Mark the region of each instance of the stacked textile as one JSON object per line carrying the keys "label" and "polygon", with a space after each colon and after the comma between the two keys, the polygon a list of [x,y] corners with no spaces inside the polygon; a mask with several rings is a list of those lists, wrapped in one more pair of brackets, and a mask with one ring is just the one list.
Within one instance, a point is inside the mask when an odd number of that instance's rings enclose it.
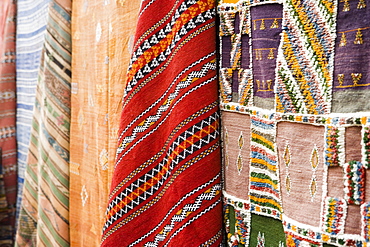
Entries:
{"label": "stacked textile", "polygon": [[49,6],[47,28],[41,59],[41,63],[38,75],[39,77],[37,87],[31,134],[31,141],[28,155],[21,209],[19,215],[19,221],[16,242],[16,246],[69,246],[69,139],[70,117],[70,92],[71,70],[71,17],[71,1],[60,0],[52,0]]}
{"label": "stacked textile", "polygon": [[40,62],[41,51],[44,43],[44,37],[46,29],[46,25],[49,0],[35,0],[31,1],[23,0],[17,0],[16,37],[16,52],[17,58],[16,62],[17,108],[17,116],[16,121],[17,129],[16,133],[17,143],[17,153],[18,187],[17,210],[17,216],[19,213],[22,196],[23,187],[27,158],[30,141],[30,135],[36,91],[36,87],[38,79],[38,73]]}
{"label": "stacked textile", "polygon": [[16,9],[16,3],[10,0],[0,1],[0,91],[0,246],[10,246],[13,242],[13,238],[15,222],[15,209],[17,190],[16,158],[15,117],[16,106],[15,63],[15,35],[16,27],[15,23]]}

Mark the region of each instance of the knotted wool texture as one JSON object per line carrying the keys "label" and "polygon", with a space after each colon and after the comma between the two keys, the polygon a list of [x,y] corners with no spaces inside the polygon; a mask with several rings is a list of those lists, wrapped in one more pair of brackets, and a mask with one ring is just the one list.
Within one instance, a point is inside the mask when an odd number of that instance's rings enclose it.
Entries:
{"label": "knotted wool texture", "polygon": [[101,246],[219,246],[221,242],[222,212],[222,204],[220,200],[220,166],[219,117],[217,101],[216,61],[215,44],[216,37],[215,22],[215,0],[159,0],[142,2],[127,80],[120,126],[116,162],[105,220]]}

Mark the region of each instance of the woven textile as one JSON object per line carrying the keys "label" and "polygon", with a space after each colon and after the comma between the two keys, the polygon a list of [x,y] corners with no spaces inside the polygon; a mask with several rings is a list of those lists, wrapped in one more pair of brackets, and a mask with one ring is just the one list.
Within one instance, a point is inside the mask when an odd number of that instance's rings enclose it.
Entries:
{"label": "woven textile", "polygon": [[119,134],[119,143],[108,208],[106,212],[106,221],[103,228],[102,246],[219,246],[221,241],[220,161],[219,132],[219,117],[217,101],[215,42],[215,0],[182,0],[160,1],[142,1],[130,69],[128,74]]}
{"label": "woven textile", "polygon": [[13,235],[15,219],[15,207],[17,191],[16,160],[15,118],[16,99],[15,90],[15,31],[16,5],[14,1],[8,0],[0,2],[0,91],[0,246],[11,246],[13,242]]}
{"label": "woven textile", "polygon": [[30,136],[33,110],[35,99],[36,89],[41,52],[44,42],[44,38],[46,27],[48,4],[50,0],[35,0],[31,1],[25,0],[18,0],[17,3],[16,44],[16,52],[18,59],[16,60],[17,92],[17,114],[16,118],[17,132],[17,154],[18,176],[18,187],[17,210],[17,216],[20,209],[27,157],[30,140]]}
{"label": "woven textile", "polygon": [[130,1],[92,1],[74,0],[72,11],[72,35],[73,39],[72,70],[73,77],[71,97],[71,103],[70,162],[70,242],[71,246],[99,246],[101,238],[101,229],[105,220],[105,208],[107,203],[115,159],[118,132],[126,74],[130,59],[133,40],[140,4],[140,0]]}
{"label": "woven textile", "polygon": [[71,54],[70,21],[71,1],[51,1],[49,6],[47,28],[41,60],[36,96],[35,109],[32,122],[31,139],[26,171],[22,204],[19,217],[18,230],[16,240],[16,246],[69,246],[69,227],[68,223],[69,217],[69,141],[70,107]]}
{"label": "woven textile", "polygon": [[369,13],[370,2],[366,0],[291,0],[221,0],[218,6],[220,37],[220,92],[222,120],[224,187],[224,220],[228,246],[288,246],[295,247],[308,246],[313,247],[350,246],[363,247],[369,245],[370,155],[369,74]]}

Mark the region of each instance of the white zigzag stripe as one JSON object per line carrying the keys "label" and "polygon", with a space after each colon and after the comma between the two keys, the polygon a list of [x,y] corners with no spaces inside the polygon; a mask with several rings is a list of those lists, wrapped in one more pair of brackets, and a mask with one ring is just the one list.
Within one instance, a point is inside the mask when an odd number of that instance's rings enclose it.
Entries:
{"label": "white zigzag stripe", "polygon": [[167,214],[158,225],[149,232],[128,246],[131,247],[139,243],[150,235],[160,227],[166,220],[175,209],[185,200],[197,192],[205,188],[218,179],[220,175],[218,173],[215,177],[206,183],[197,188],[186,195],[179,201],[169,210]]}
{"label": "white zigzag stripe", "polygon": [[[165,54],[167,56],[171,54],[176,45],[181,39],[183,37],[188,33],[188,30],[191,30],[195,27],[187,25],[189,26],[183,26],[175,35],[174,33],[172,41]],[[143,49],[146,50],[151,48],[150,42],[147,40],[145,40],[142,47],[139,47],[136,52],[133,53],[129,67],[129,71],[132,67],[132,65],[137,59],[138,55],[143,54]],[[207,10],[206,12],[202,13],[195,17],[196,19],[195,23],[205,23],[205,17],[209,19],[213,18],[216,14],[214,9],[212,10]],[[137,83],[137,79],[141,79],[143,77],[141,74],[141,70],[138,70],[137,73],[127,85],[125,89],[125,96],[129,93]],[[165,29],[165,33],[171,33],[172,29],[180,15],[177,8],[175,14],[171,19],[171,23],[168,23]],[[149,73],[152,71],[151,67],[155,68],[160,64],[153,60],[151,66],[145,65],[144,72]],[[153,34],[152,39],[158,41],[157,34]],[[157,32],[160,33],[163,29]],[[164,51],[160,54],[163,55]],[[203,13],[204,17],[202,15]]]}
{"label": "white zigzag stripe", "polygon": [[[175,106],[179,103],[192,92],[217,79],[217,76],[215,76],[200,84],[186,92],[185,94],[174,103],[168,113],[160,123],[158,123],[158,125],[145,135],[142,137],[125,152],[117,161],[115,165],[115,169],[119,163],[120,163],[124,156],[128,154],[133,148],[146,138],[157,130],[166,120],[171,114]],[[117,152],[121,153],[123,150],[122,146],[121,148],[117,148],[121,150],[119,151],[116,152],[119,153]],[[132,136],[136,137],[136,133],[138,132],[134,132]]]}
{"label": "white zigzag stripe", "polygon": [[219,199],[209,207],[203,211],[199,214],[198,214],[190,220],[180,228],[173,234],[172,234],[170,238],[166,243],[164,246],[164,247],[168,246],[168,245],[173,238],[186,227],[199,218],[211,210],[221,202],[221,200]]}
{"label": "white zigzag stripe", "polygon": [[186,215],[189,211],[194,212],[201,207],[202,202],[205,200],[211,200],[216,196],[216,192],[221,190],[221,184],[217,184],[212,187],[211,192],[202,194],[197,197],[194,204],[189,204],[185,205],[181,214],[179,215],[174,215],[171,220],[170,224],[165,226],[162,234],[158,234],[155,238],[154,242],[149,242],[144,245],[146,247],[154,246],[158,246],[158,242],[165,240],[165,239],[167,235],[175,226],[175,222],[179,222],[183,221],[187,216]]}
{"label": "white zigzag stripe", "polygon": [[[157,170],[156,168],[152,169],[150,175],[148,172],[145,176],[143,180],[139,179],[128,188],[125,189],[128,190],[128,193],[120,194],[116,199],[112,201],[108,207],[107,212],[111,209],[120,201],[130,193],[140,186],[140,184],[145,182],[153,178],[163,167],[168,161],[168,157],[177,146],[188,137],[179,136],[177,140],[174,141],[171,147],[167,152],[167,157],[164,158]],[[207,139],[199,139],[199,145],[195,145],[190,146],[191,150],[184,149],[182,156],[181,153],[176,156],[176,159],[171,160],[171,164],[169,169],[173,169],[175,165],[176,165],[180,162],[180,158],[183,159],[189,154],[192,154],[194,151],[194,147],[200,149],[204,144],[206,145],[210,143],[211,141],[216,139],[219,134],[217,130],[212,134],[207,135]],[[210,116],[209,121],[202,121],[202,125],[200,127],[196,126],[193,126],[193,131],[190,132],[188,131],[183,132],[188,135],[186,136],[191,136],[199,130],[203,129],[204,127],[209,125],[218,119],[218,114],[215,113],[216,117]]]}
{"label": "white zigzag stripe", "polygon": [[159,99],[155,101],[155,102],[139,115],[129,124],[126,127],[121,133],[119,137],[120,140],[124,134],[135,122],[147,113],[161,101],[163,100],[173,86],[188,70],[205,60],[214,55],[215,55],[215,52],[211,52],[213,53],[208,54],[197,61],[193,63],[182,71],[172,82],[168,87],[167,89]]}
{"label": "white zigzag stripe", "polygon": [[[176,204],[167,214],[159,224],[152,231],[145,235],[149,235],[153,233],[152,232],[159,228],[169,216],[171,213],[178,205]],[[206,156],[210,154],[215,150],[219,148],[219,143],[215,143],[213,146],[208,149],[204,151],[199,155],[206,155]],[[204,183],[204,187],[208,186],[210,184],[216,179],[219,177],[219,174],[210,181],[205,184]],[[103,237],[102,242],[113,233],[114,232],[109,232]],[[190,194],[185,196],[186,197],[182,199],[177,203],[179,204],[189,196],[190,196],[193,194],[193,192],[190,192]],[[188,162],[184,164],[184,166],[188,165],[188,167],[193,166],[191,165],[195,164],[189,161]],[[144,210],[142,211],[140,211],[136,212],[136,217],[146,211]],[[155,204],[150,204],[146,209],[146,210],[153,206]],[[148,236],[144,236],[140,239],[139,243],[140,242]],[[125,225],[125,223],[120,225],[119,225],[117,229]],[[200,189],[204,188],[201,185]],[[194,193],[197,192],[195,190]],[[158,197],[159,196],[155,197],[158,198]]]}
{"label": "white zigzag stripe", "polygon": [[[208,139],[199,139],[199,145],[194,144],[189,147],[183,150],[182,155],[181,153],[176,156],[176,158],[171,161],[170,166],[167,173],[163,175],[162,179],[154,186],[150,187],[150,191],[146,191],[140,196],[133,200],[113,216],[105,223],[104,230],[115,221],[124,214],[125,214],[130,210],[139,205],[141,201],[145,200],[161,187],[165,182],[169,176],[171,171],[181,160],[185,159],[188,155],[193,153],[195,149],[198,150],[212,141],[216,139],[219,135],[217,128],[213,133],[211,133],[205,137],[203,137]],[[142,184],[151,179],[159,172],[168,161],[168,157],[177,146],[187,138],[180,136],[177,140],[176,139],[169,150],[168,149],[167,155],[160,164],[157,169],[153,168],[149,173],[145,174],[143,179],[139,179],[133,183],[127,188],[118,195],[115,198],[107,207],[106,214],[116,205],[124,198],[130,194]],[[192,131],[186,131],[183,133],[188,135],[186,136],[191,136],[195,133],[207,126],[208,126],[219,118],[218,113],[215,113],[215,116],[211,115],[208,119],[201,122],[201,126],[192,125]]]}

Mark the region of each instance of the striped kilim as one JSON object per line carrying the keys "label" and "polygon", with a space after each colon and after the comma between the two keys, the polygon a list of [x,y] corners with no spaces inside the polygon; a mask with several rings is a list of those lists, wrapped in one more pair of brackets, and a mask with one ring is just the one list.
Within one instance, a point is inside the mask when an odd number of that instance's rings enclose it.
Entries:
{"label": "striped kilim", "polygon": [[16,45],[16,54],[18,58],[16,61],[17,107],[16,126],[17,124],[17,143],[18,187],[17,210],[17,216],[20,209],[27,157],[29,145],[33,110],[35,99],[41,51],[43,46],[46,27],[48,4],[51,0],[17,0],[17,15],[16,36],[17,40]]}
{"label": "striped kilim", "polygon": [[133,54],[127,78],[128,83],[125,91],[116,160],[109,202],[106,212],[106,222],[103,227],[102,246],[219,246],[221,242],[222,208],[220,197],[220,169],[219,116],[217,102],[216,62],[215,43],[216,38],[215,21],[215,0],[158,0],[156,1],[143,1],[140,12],[133,50]]}
{"label": "striped kilim", "polygon": [[71,1],[60,0],[50,1],[48,16],[47,30],[41,59],[34,114],[31,133],[31,142],[28,157],[23,194],[22,206],[19,215],[19,221],[16,239],[16,246],[69,246],[69,164],[70,87],[71,70],[70,66],[71,60],[70,21]]}
{"label": "striped kilim", "polygon": [[[275,139],[276,131],[276,125],[273,120],[260,118],[254,115],[251,119],[251,143],[250,150],[251,148],[250,173],[250,190],[249,195],[251,204],[256,207],[265,208],[279,212],[281,212],[281,203],[279,191],[279,176],[277,172],[277,159]],[[276,213],[273,217],[280,218],[280,214]],[[255,210],[263,215],[260,211],[264,212],[264,210]]]}
{"label": "striped kilim", "polygon": [[334,60],[334,53],[336,5],[331,1],[283,1],[285,5],[284,8],[284,18],[282,37],[282,42],[277,63],[276,110],[280,112],[318,114],[325,114],[330,113],[331,107],[332,71]]}
{"label": "striped kilim", "polygon": [[16,105],[15,88],[16,90],[15,79],[15,28],[16,6],[15,1],[9,0],[0,1],[0,246],[11,246],[13,242],[13,238],[15,215],[15,207],[17,191],[16,160],[15,118]]}

